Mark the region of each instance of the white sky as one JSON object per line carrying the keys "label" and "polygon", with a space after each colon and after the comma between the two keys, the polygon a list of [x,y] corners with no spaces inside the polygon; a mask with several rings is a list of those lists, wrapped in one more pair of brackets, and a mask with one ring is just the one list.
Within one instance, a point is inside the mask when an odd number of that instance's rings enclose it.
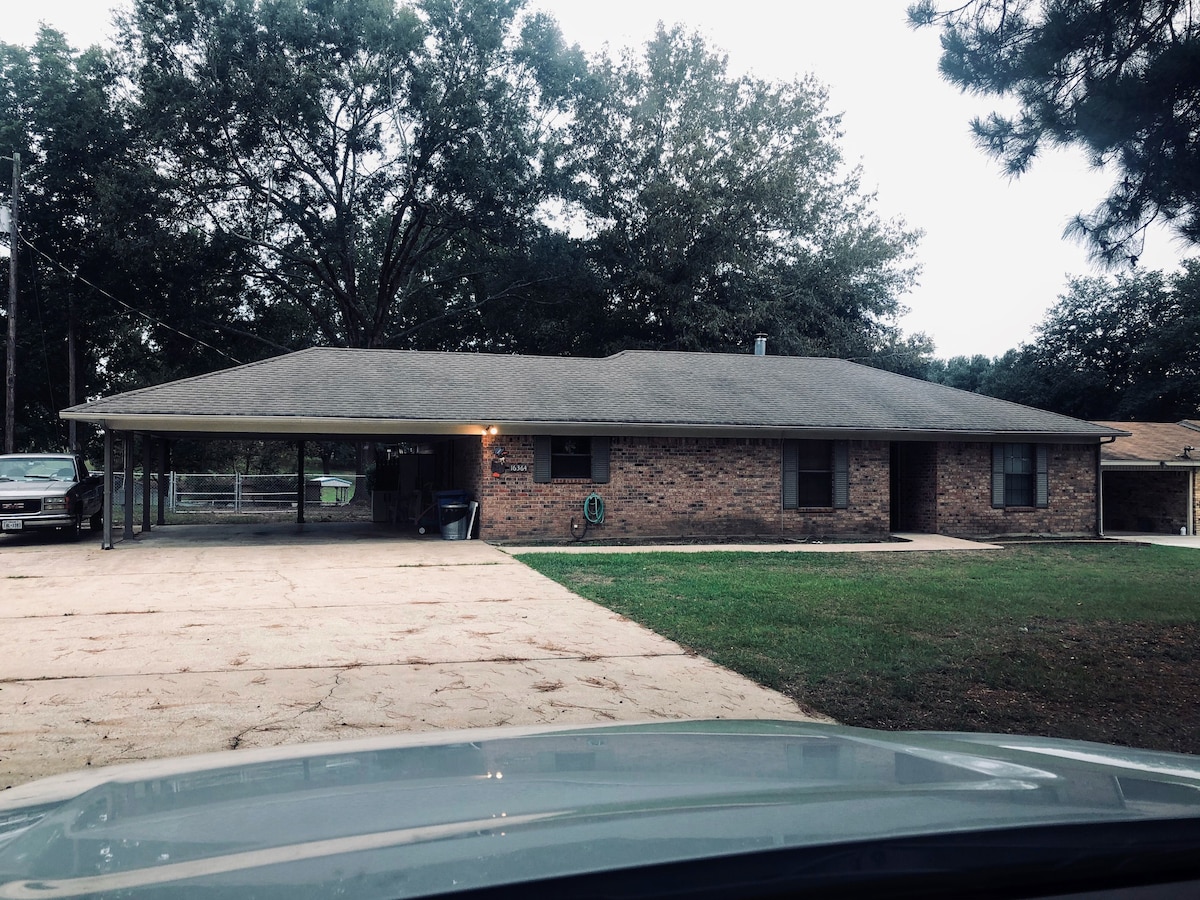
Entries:
{"label": "white sky", "polygon": [[[1063,227],[1076,212],[1091,210],[1107,192],[1108,176],[1089,171],[1080,153],[1059,151],[1037,162],[1031,172],[1012,183],[971,142],[968,125],[971,116],[992,111],[994,100],[963,96],[937,77],[937,33],[910,31],[905,20],[906,0],[603,0],[529,0],[531,7],[545,9],[557,17],[567,40],[593,52],[606,43],[614,48],[644,42],[658,23],[686,23],[728,52],[731,72],[751,71],[764,78],[790,79],[811,71],[830,88],[830,110],[844,113],[842,147],[848,162],[864,165],[864,188],[878,192],[878,210],[884,218],[900,217],[925,233],[915,254],[923,269],[918,286],[903,301],[910,311],[900,322],[907,333],[923,331],[934,339],[939,357],[981,353],[995,357],[1029,339],[1034,328],[1065,288],[1068,275],[1099,274],[1088,264],[1084,248],[1061,238]],[[99,40],[108,32],[109,12],[120,0],[0,0],[0,41],[29,43],[40,19],[64,31],[77,47]],[[1140,261],[1141,267],[1174,270],[1184,250],[1169,235],[1153,234]]]}

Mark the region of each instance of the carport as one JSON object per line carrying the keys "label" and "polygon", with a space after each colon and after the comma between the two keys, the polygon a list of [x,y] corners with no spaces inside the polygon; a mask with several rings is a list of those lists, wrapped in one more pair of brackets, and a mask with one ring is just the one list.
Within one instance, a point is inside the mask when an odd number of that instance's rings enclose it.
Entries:
{"label": "carport", "polygon": [[1200,456],[1200,423],[1184,421],[1176,423],[1114,422],[1105,424],[1128,431],[1128,435],[1103,446],[1101,461],[1101,511],[1103,532],[1129,532],[1153,534],[1194,535],[1200,513],[1200,493],[1197,489]]}
{"label": "carport", "polygon": [[[298,436],[285,431],[229,432],[205,432],[139,428],[106,420],[97,424],[104,429],[105,502],[103,516],[102,548],[112,549],[118,536],[126,540],[135,538],[135,508],[138,489],[135,468],[140,454],[142,471],[147,475],[141,479],[141,532],[148,533],[153,526],[166,524],[165,491],[159,491],[155,505],[150,474],[155,473],[161,486],[167,482],[171,446],[174,441],[223,439],[244,440],[285,440],[294,443],[296,451],[297,482],[295,503],[297,524],[305,524],[305,505],[313,485],[306,472],[306,451],[309,440],[390,444],[400,443],[433,444],[435,457],[441,462],[455,459],[454,434],[412,434],[407,432],[352,434],[336,431],[323,432],[311,431]],[[114,521],[115,474],[123,471],[124,517],[119,526]],[[390,499],[393,506],[399,503],[399,499]],[[443,464],[434,467],[439,470],[447,467]],[[388,519],[395,521],[394,510]]]}
{"label": "carport", "polygon": [[[180,440],[277,440],[295,444],[297,466],[296,505],[298,525],[305,522],[306,444],[311,441],[334,441],[362,444],[433,444],[440,455],[436,468],[443,482],[459,480],[464,484],[443,483],[443,487],[464,487],[478,473],[480,423],[475,421],[418,419],[398,415],[379,402],[380,393],[367,377],[357,385],[340,381],[335,392],[314,389],[326,381],[322,372],[305,369],[305,354],[297,354],[102,399],[63,410],[63,419],[91,423],[104,431],[105,504],[102,548],[112,550],[117,537],[113,499],[116,472],[124,472],[124,515],[120,537],[127,540],[135,538],[135,467],[139,459],[144,474],[157,473],[160,485],[166,479],[171,444]],[[141,529],[144,534],[165,522],[164,495],[160,490],[155,511],[149,476],[141,484]]]}

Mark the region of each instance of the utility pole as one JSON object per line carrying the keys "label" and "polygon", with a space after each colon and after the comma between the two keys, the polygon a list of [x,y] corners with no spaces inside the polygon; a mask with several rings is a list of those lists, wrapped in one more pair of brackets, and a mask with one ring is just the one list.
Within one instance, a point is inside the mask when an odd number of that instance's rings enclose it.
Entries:
{"label": "utility pole", "polygon": [[17,336],[16,329],[18,282],[20,155],[15,152],[12,156],[12,191],[9,218],[10,252],[9,257],[9,296],[7,314],[8,322],[6,368],[5,423],[4,453],[15,453],[15,403],[16,367],[15,363]]}

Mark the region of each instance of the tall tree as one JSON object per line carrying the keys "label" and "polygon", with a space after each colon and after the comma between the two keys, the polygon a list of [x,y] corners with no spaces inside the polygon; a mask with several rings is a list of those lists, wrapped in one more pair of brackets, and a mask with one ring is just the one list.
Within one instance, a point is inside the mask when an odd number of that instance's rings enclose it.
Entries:
{"label": "tall tree", "polygon": [[515,288],[483,249],[520,242],[544,193],[539,156],[553,145],[551,128],[572,77],[572,59],[553,24],[541,16],[521,16],[522,0],[423,0],[409,7],[390,0],[136,0],[125,41],[146,126],[156,135],[164,169],[174,179],[194,221],[235,241],[267,307],[285,301],[308,320],[307,342],[361,347],[436,345],[438,333],[419,329],[426,321],[444,324]]}
{"label": "tall tree", "polygon": [[992,371],[996,363],[984,354],[977,354],[970,357],[963,355],[953,357],[948,360],[933,360],[922,375],[928,380],[963,390],[980,393],[987,393],[982,390],[985,380]]}
{"label": "tall tree", "polygon": [[18,393],[20,445],[40,449],[65,446],[68,434],[57,413],[72,400],[197,373],[259,356],[275,344],[264,327],[251,338],[239,313],[246,295],[237,269],[229,266],[230,251],[220,236],[181,224],[170,190],[133,124],[121,89],[122,75],[111,55],[97,46],[76,52],[60,32],[42,27],[30,48],[0,44],[0,144],[21,152],[23,164],[21,302]]}
{"label": "tall tree", "polygon": [[1172,421],[1200,415],[1200,261],[1190,260],[1179,272],[1169,276],[1151,271],[1121,274],[1113,278],[1076,278],[1043,319],[1033,341],[997,359],[979,381],[980,392],[1088,419]]}
{"label": "tall tree", "polygon": [[781,84],[727,74],[726,61],[695,34],[660,28],[639,54],[629,50],[617,60],[595,59],[572,126],[568,171],[574,186],[563,215],[587,232],[590,267],[600,280],[591,301],[602,305],[603,331],[587,335],[585,353],[630,346],[698,350],[744,349],[756,331],[771,333],[775,352],[867,356],[897,339],[898,296],[910,284],[914,271],[909,255],[916,236],[898,224],[880,222],[859,187],[857,171],[845,172],[838,145],[839,119],[825,111],[825,91],[812,80]]}
{"label": "tall tree", "polygon": [[1106,199],[1091,213],[1076,216],[1067,232],[1087,239],[1096,258],[1107,263],[1138,259],[1147,227],[1156,220],[1166,223],[1190,244],[1200,242],[1200,50],[1200,7],[1192,0],[975,0],[944,9],[936,0],[922,0],[908,8],[913,25],[942,29],[940,70],[945,78],[965,90],[1014,99],[1019,107],[1016,116],[994,113],[971,123],[979,143],[1015,176],[1027,170],[1045,145],[1080,146],[1095,166],[1113,169],[1117,179]]}

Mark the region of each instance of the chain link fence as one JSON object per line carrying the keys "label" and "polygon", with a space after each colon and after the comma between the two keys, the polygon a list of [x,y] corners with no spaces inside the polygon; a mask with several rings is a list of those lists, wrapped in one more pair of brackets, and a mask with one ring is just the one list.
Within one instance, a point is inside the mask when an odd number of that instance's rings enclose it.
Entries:
{"label": "chain link fence", "polygon": [[[261,475],[223,474],[196,474],[170,472],[161,484],[158,476],[150,476],[151,507],[157,509],[161,489],[166,512],[178,515],[213,513],[250,514],[295,511],[298,500],[298,476],[294,474]],[[358,512],[365,516],[370,514],[370,499],[364,475],[305,475],[304,504],[306,512],[311,509],[340,510],[348,515]],[[123,516],[125,493],[124,473],[113,473],[114,517]],[[135,507],[140,510],[144,495],[144,484],[140,474],[136,474],[133,493]]]}

